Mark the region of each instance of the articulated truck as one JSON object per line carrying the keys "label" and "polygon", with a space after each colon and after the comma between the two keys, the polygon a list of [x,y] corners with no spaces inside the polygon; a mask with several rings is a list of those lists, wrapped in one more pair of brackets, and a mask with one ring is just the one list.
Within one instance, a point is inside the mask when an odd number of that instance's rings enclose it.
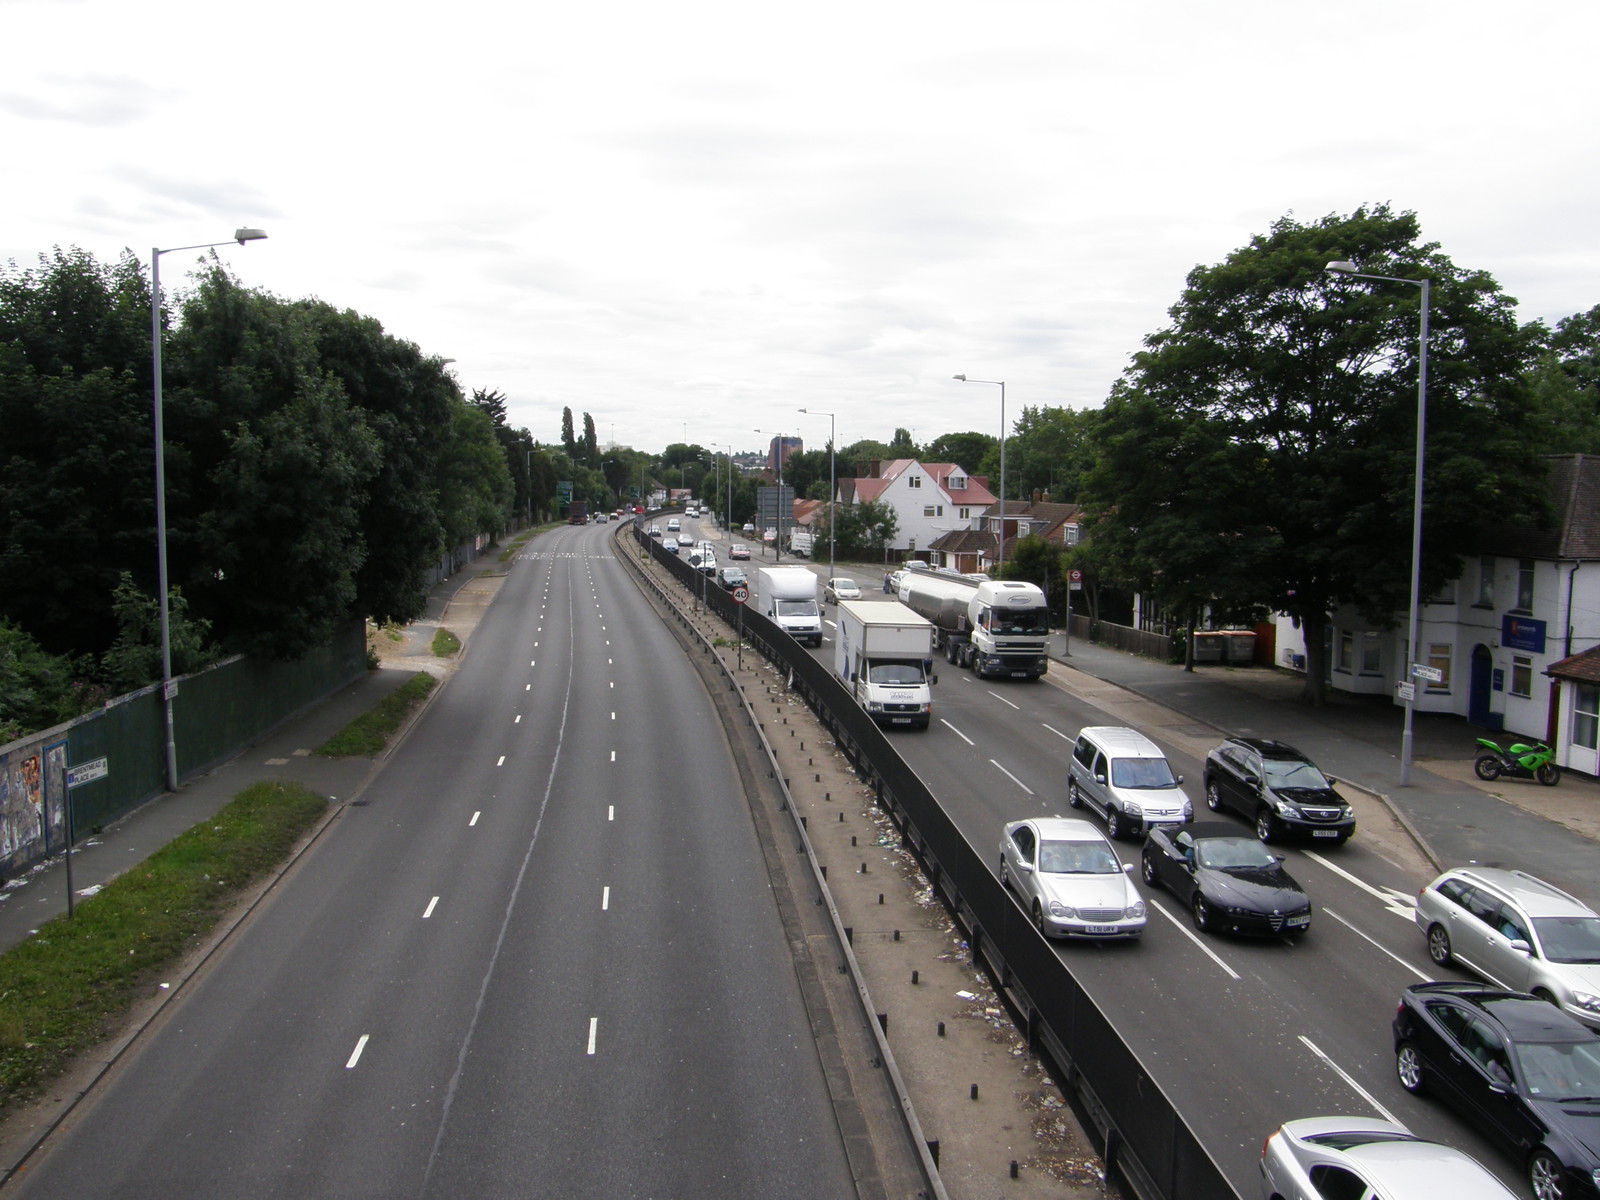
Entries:
{"label": "articulated truck", "polygon": [[793,566],[761,567],[757,573],[762,612],[797,640],[819,648],[822,643],[822,621],[818,602],[819,584],[818,577],[805,567]]}
{"label": "articulated truck", "polygon": [[931,718],[931,668],[935,629],[929,622],[899,602],[840,601],[837,606],[837,629],[835,639],[835,673],[861,706],[881,727],[928,728]]}
{"label": "articulated truck", "polygon": [[978,675],[1037,679],[1047,672],[1046,642],[1050,627],[1045,595],[1036,585],[1024,582],[977,580],[945,571],[908,572],[900,581],[899,600],[936,626],[936,646],[951,664],[974,670]]}

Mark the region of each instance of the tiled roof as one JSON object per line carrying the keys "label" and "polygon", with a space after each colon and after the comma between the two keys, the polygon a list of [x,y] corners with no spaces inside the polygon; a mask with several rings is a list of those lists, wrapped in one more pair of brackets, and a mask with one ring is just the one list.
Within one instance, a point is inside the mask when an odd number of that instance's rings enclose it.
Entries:
{"label": "tiled roof", "polygon": [[1547,456],[1549,494],[1554,521],[1545,527],[1501,525],[1486,531],[1483,553],[1512,557],[1551,560],[1600,560],[1600,457],[1581,454]]}
{"label": "tiled roof", "polygon": [[1550,676],[1582,682],[1600,683],[1600,644],[1589,649],[1554,663],[1547,667],[1544,673]]}
{"label": "tiled roof", "polygon": [[949,531],[936,538],[929,546],[928,550],[954,554],[992,554],[996,547],[996,540],[993,532],[961,529]]}

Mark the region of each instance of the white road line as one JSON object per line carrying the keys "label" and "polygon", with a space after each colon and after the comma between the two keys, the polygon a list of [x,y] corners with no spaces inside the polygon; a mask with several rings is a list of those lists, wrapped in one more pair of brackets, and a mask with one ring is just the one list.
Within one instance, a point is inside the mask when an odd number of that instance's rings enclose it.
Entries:
{"label": "white road line", "polygon": [[353,1069],[357,1064],[369,1039],[369,1035],[363,1034],[358,1040],[355,1046],[354,1050],[346,1064],[346,1069]]}
{"label": "white road line", "polygon": [[481,810],[479,810],[474,812],[469,822],[469,827],[475,826],[477,823],[481,814]]}
{"label": "white road line", "polygon": [[1340,922],[1418,977],[1422,981],[1428,981],[1434,977],[1412,965],[1331,909],[1323,906],[1320,911],[1326,916]]}
{"label": "white road line", "polygon": [[506,756],[500,755],[496,765],[498,766],[502,766],[506,760]]}
{"label": "white road line", "polygon": [[614,821],[614,805],[610,805],[608,808],[608,822]]}
{"label": "white road line", "polygon": [[514,723],[520,723],[522,716],[521,714],[517,714],[514,718]]}
{"label": "white road line", "polygon": [[941,718],[941,724],[943,724],[963,740],[969,745],[975,745],[975,743],[946,719]]}
{"label": "white road line", "polygon": [[1063,733],[1047,724],[1044,724],[1044,728],[1061,738],[1070,742],[1075,740],[1071,735]]}
{"label": "white road line", "polygon": [[1006,698],[989,689],[988,694],[1013,708],[1015,710],[1020,711],[1020,706]]}
{"label": "white road line", "polygon": [[615,762],[616,760],[616,751],[612,750],[610,753],[610,761]]}
{"label": "white road line", "polygon": [[602,893],[602,911],[608,911],[609,905],[609,886],[604,886]]}
{"label": "white road line", "polygon": [[1236,982],[1241,977],[1201,940],[1199,936],[1188,928],[1186,922],[1167,911],[1164,905],[1155,902],[1153,898],[1147,902],[1149,907],[1154,909],[1168,919],[1182,934],[1190,939],[1193,944],[1209,957]]}
{"label": "white road line", "polygon": [[597,1025],[597,1018],[591,1017],[589,1023],[589,1030],[587,1048],[587,1055],[592,1056],[596,1053]]}
{"label": "white road line", "polygon": [[1398,1124],[1403,1124],[1395,1115],[1388,1110],[1374,1097],[1318,1047],[1303,1035],[1299,1035],[1299,1040],[1347,1083],[1354,1090],[1360,1095],[1384,1118]]}
{"label": "white road line", "polygon": [[989,761],[1006,775],[1029,795],[1031,796],[1035,795],[1034,791],[1026,786],[1013,774],[992,758]]}
{"label": "white road line", "polygon": [[531,691],[531,683],[525,685],[525,691]]}
{"label": "white road line", "polygon": [[425,920],[430,918],[439,900],[439,896],[434,896],[429,902],[421,918]]}
{"label": "white road line", "polygon": [[1315,851],[1305,850],[1305,856],[1318,863],[1376,898],[1392,912],[1410,922],[1414,922],[1415,904],[1410,894],[1371,885]]}

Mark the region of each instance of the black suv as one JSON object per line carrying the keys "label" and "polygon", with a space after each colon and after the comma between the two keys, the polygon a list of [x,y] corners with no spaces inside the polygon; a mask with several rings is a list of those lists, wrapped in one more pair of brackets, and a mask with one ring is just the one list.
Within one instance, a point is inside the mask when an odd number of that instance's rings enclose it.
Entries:
{"label": "black suv", "polygon": [[1543,999],[1463,981],[1415,984],[1404,991],[1393,1024],[1397,1072],[1401,1085],[1414,1094],[1432,1093],[1496,1141],[1525,1169],[1537,1200],[1600,1196],[1600,1121],[1600,1035]]}
{"label": "black suv", "polygon": [[1291,834],[1340,845],[1354,834],[1355,820],[1352,808],[1334,789],[1334,780],[1326,776],[1300,752],[1286,743],[1265,739],[1234,736],[1209,752],[1203,772],[1207,805],[1213,812],[1234,811],[1253,821],[1259,840],[1269,843]]}

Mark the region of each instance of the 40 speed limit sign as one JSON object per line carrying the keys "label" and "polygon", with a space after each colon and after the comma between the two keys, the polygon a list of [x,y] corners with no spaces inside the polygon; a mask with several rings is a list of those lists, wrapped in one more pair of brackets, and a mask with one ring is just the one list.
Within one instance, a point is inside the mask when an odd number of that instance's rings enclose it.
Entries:
{"label": "40 speed limit sign", "polygon": [[740,604],[746,604],[749,594],[747,586],[738,586],[733,589],[731,595],[734,602]]}

